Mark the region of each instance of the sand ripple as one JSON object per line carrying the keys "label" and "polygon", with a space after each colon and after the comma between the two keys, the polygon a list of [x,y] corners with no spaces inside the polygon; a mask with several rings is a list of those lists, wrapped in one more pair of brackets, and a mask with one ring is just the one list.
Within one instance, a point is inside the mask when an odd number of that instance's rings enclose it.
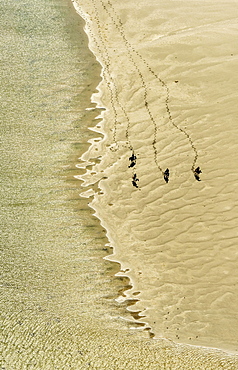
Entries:
{"label": "sand ripple", "polygon": [[[93,144],[82,160],[91,160],[91,153],[96,150],[102,161],[89,168],[82,178],[86,187],[98,182],[99,187],[91,204],[106,230],[114,252],[109,258],[120,262],[123,270],[132,280],[133,288],[125,294],[130,298],[139,290],[139,300],[131,309],[141,311],[145,317],[141,320],[149,325],[156,338],[161,336],[177,342],[214,347],[237,351],[238,333],[237,299],[238,295],[237,211],[238,197],[235,186],[238,180],[237,170],[238,156],[237,144],[238,134],[236,122],[237,110],[237,82],[234,34],[238,29],[233,17],[231,3],[223,4],[210,2],[193,4],[184,2],[174,9],[164,3],[150,1],[133,8],[132,2],[112,2],[97,0],[83,5],[86,30],[90,39],[90,46],[104,68],[98,94],[93,95],[93,100],[107,109],[100,114],[103,139]],[[166,171],[168,167],[170,173],[166,179]],[[202,173],[195,171],[198,166]],[[137,159],[130,159],[133,154]]]}

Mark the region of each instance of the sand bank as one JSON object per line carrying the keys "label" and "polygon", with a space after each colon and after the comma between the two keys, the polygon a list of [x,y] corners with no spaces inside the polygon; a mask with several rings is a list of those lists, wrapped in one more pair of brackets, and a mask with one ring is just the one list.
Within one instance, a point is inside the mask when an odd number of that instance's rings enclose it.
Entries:
{"label": "sand bank", "polygon": [[[193,349],[162,340],[148,340],[148,333],[129,330],[127,322],[120,317],[130,318],[123,305],[117,305],[114,300],[118,291],[124,291],[128,278],[113,278],[118,265],[102,259],[108,252],[104,233],[97,220],[93,218],[87,205],[88,199],[78,199],[79,182],[74,180],[74,174],[79,172],[75,167],[78,155],[88,147],[87,141],[90,136],[87,128],[95,114],[95,105],[90,103],[89,98],[98,80],[99,70],[87,48],[80,19],[74,12],[70,3],[64,0],[42,1],[26,0],[2,0],[1,7],[0,35],[2,44],[1,93],[2,102],[1,117],[1,210],[0,218],[1,230],[1,330],[0,369],[22,370],[83,369],[186,369],[238,369],[236,358],[217,351]],[[93,110],[85,112],[85,107],[89,107]]]}
{"label": "sand bank", "polygon": [[238,321],[237,310],[238,298],[237,210],[238,198],[235,188],[238,178],[236,169],[238,161],[236,115],[237,56],[235,46],[237,30],[237,22],[233,6],[236,2],[188,1],[141,1],[83,1],[78,0],[73,4],[86,22],[85,29],[89,37],[89,46],[102,66],[102,81],[98,87],[99,92],[92,97],[99,107],[104,107],[94,131],[103,134],[91,141],[91,146],[81,159],[90,165],[83,177],[85,187],[93,188],[95,192],[91,205],[106,230],[114,253],[108,259],[120,262],[122,267],[121,276],[130,276],[133,286],[121,299],[139,299],[130,309],[141,315],[141,321],[158,338],[165,338],[177,343],[220,348],[235,353],[238,349]]}

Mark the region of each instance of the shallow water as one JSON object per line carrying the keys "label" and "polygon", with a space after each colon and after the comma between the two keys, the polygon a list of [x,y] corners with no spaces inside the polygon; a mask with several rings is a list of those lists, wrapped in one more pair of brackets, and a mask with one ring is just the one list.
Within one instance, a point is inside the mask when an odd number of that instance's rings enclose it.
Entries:
{"label": "shallow water", "polygon": [[[102,140],[96,138],[91,147],[82,157],[86,164],[91,163],[83,177],[85,187],[99,183],[99,190],[95,192],[91,205],[106,230],[114,252],[108,259],[120,262],[122,269],[120,275],[129,276],[134,287],[126,293],[126,298],[139,299],[135,306],[130,307],[152,331],[156,338],[163,337],[179,343],[221,348],[237,352],[238,338],[237,294],[238,280],[237,267],[237,194],[234,189],[238,179],[236,169],[238,162],[236,115],[237,54],[234,41],[237,25],[232,1],[228,2],[174,2],[172,7],[170,3],[150,1],[138,3],[121,1],[96,1],[80,3],[79,11],[85,19],[91,47],[101,64],[103,80],[99,86],[99,93],[93,96],[94,101],[106,108],[94,130],[105,134]],[[167,167],[170,173],[167,184],[163,179]],[[102,161],[91,166],[98,156]],[[94,194],[88,190],[85,196]]]}
{"label": "shallow water", "polygon": [[[118,265],[102,259],[110,253],[104,231],[88,207],[88,199],[79,199],[80,183],[73,177],[81,172],[75,165],[80,154],[86,151],[89,146],[87,140],[96,136],[86,129],[101,110],[90,103],[90,97],[99,81],[99,65],[88,51],[86,38],[82,30],[82,22],[73,9],[71,3],[65,0],[43,1],[28,0],[8,1],[3,0],[0,5],[1,15],[1,119],[1,219],[1,298],[0,302],[1,322],[1,340],[0,359],[1,369],[21,370],[84,369],[172,369],[237,369],[237,359],[219,351],[204,351],[199,348],[191,350],[191,346],[178,346],[163,340],[148,340],[148,333],[131,329],[131,315],[125,312],[127,304],[117,304],[114,299],[128,287],[128,279],[122,277],[114,278],[114,274],[119,271]],[[85,107],[94,109],[85,111]],[[134,329],[139,327],[134,323]]]}
{"label": "shallow water", "polygon": [[70,368],[79,369],[90,361],[84,357],[91,324],[96,328],[98,319],[114,313],[115,305],[109,303],[125,283],[113,280],[113,275],[118,269],[116,265],[102,260],[107,253],[105,234],[84,200],[79,198],[79,181],[75,181],[77,157],[88,147],[87,140],[91,137],[87,127],[96,113],[86,113],[85,108],[96,106],[90,103],[90,97],[99,81],[99,66],[88,49],[82,21],[69,1],[60,0],[35,2],[36,1],[2,1],[1,6],[1,126],[1,213],[0,217],[1,233],[1,337],[0,368],[9,370]]}

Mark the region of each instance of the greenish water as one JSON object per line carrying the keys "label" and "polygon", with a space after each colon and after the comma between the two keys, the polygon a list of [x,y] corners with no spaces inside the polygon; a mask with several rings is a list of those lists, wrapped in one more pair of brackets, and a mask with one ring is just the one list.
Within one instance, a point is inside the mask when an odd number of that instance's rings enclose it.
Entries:
{"label": "greenish water", "polygon": [[72,336],[79,336],[79,329],[95,316],[95,321],[106,313],[105,302],[116,293],[121,283],[110,284],[113,277],[112,264],[102,259],[107,253],[104,233],[97,220],[93,218],[86,201],[79,197],[80,182],[73,177],[80,172],[75,166],[78,158],[86,148],[90,133],[87,128],[97,112],[89,111],[85,115],[85,107],[94,107],[90,102],[90,97],[99,81],[99,66],[87,47],[87,40],[82,28],[83,23],[68,0],[17,0],[3,0],[0,5],[1,63],[1,108],[0,112],[1,128],[1,168],[0,172],[1,202],[0,226],[1,230],[1,298],[0,302],[2,343],[0,358],[3,370],[34,369],[78,368],[80,354]]}
{"label": "greenish water", "polygon": [[[111,369],[151,370],[184,368],[195,369],[237,369],[237,360],[223,355],[193,351],[188,348],[177,348],[166,342],[149,340],[148,335],[136,330],[129,330],[131,317],[125,310],[127,303],[119,305],[113,299],[127,287],[128,280],[113,277],[119,269],[118,265],[102,259],[109,253],[104,232],[97,219],[93,217],[86,200],[79,197],[80,182],[73,177],[79,174],[78,158],[88,147],[87,140],[95,136],[87,128],[98,114],[97,110],[84,111],[88,107],[94,107],[89,100],[99,81],[100,67],[88,49],[81,18],[75,12],[70,0],[1,0],[0,7],[1,84],[0,89],[1,108],[0,113],[0,232],[1,274],[0,291],[0,370]],[[129,320],[124,322],[121,317]]]}

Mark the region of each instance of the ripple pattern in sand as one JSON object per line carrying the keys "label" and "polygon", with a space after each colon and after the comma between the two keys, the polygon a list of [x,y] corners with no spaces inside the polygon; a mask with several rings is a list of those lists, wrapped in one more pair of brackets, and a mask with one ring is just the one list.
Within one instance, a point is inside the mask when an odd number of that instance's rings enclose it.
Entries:
{"label": "ripple pattern in sand", "polygon": [[[139,291],[138,302],[130,308],[144,316],[140,321],[147,323],[156,337],[162,336],[179,342],[237,350],[238,335],[237,298],[237,211],[237,195],[234,190],[237,182],[237,142],[238,132],[234,124],[237,111],[234,107],[236,99],[236,86],[234,49],[235,45],[231,35],[235,26],[230,8],[222,11],[219,4],[213,6],[204,4],[194,18],[187,19],[185,14],[192,9],[181,7],[176,14],[161,4],[161,8],[153,4],[153,12],[148,12],[148,4],[135,12],[139,22],[133,23],[131,4],[120,4],[102,0],[88,4],[88,12],[84,13],[91,49],[95,52],[107,75],[99,87],[99,94],[95,94],[93,98],[99,105],[107,108],[101,115],[97,128],[104,136],[102,140],[93,143],[89,150],[82,158],[86,163],[99,155],[102,160],[83,176],[85,187],[99,181],[99,188],[91,204],[107,231],[114,252],[110,259],[119,261],[127,275],[132,279],[133,287],[126,295],[130,298]],[[131,171],[131,151],[135,154],[134,172]],[[162,22],[154,23],[155,13]],[[211,21],[211,17],[219,17],[219,22]],[[171,24],[171,14],[174,15],[174,25]],[[223,50],[220,46],[221,42],[227,46]],[[186,23],[185,32],[179,32]],[[161,34],[163,42],[156,36]],[[134,174],[137,180],[133,185]],[[101,45],[100,50],[95,41]]]}

